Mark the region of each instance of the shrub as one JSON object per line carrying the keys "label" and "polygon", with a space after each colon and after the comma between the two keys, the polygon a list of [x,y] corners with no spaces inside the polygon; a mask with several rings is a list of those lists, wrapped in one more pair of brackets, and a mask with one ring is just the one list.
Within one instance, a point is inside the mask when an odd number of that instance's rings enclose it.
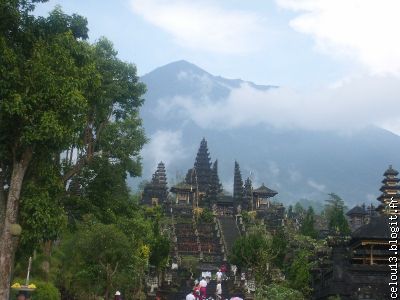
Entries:
{"label": "shrub", "polygon": [[47,300],[60,300],[61,296],[59,291],[52,283],[38,282],[37,284],[37,288],[33,295],[34,299]]}

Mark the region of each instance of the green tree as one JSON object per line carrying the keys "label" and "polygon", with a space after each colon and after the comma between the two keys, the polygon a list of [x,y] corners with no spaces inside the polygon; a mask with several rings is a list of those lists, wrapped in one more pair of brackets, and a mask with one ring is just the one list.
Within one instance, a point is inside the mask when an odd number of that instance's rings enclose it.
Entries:
{"label": "green tree", "polygon": [[159,279],[161,281],[163,276],[161,276],[167,265],[168,260],[171,246],[170,239],[166,236],[164,236],[159,234],[154,237],[153,241],[150,246],[150,250],[151,252],[149,260],[150,264],[154,265],[156,268]]}
{"label": "green tree", "polygon": [[[87,225],[68,241],[66,246],[70,250],[66,250],[67,256],[64,266],[66,269],[65,274],[70,274],[63,281],[65,285],[69,285],[69,289],[79,298],[88,298],[96,296],[102,296],[106,299],[111,299],[111,292],[117,289],[124,290],[127,296],[135,283],[133,277],[135,272],[139,272],[141,259],[149,259],[146,252],[141,258],[141,246],[136,244],[121,230],[114,224],[106,225],[98,223],[98,224]],[[74,264],[70,263],[74,260]]]}
{"label": "green tree", "polygon": [[331,192],[329,195],[330,198],[325,202],[327,202],[325,206],[324,213],[325,217],[327,218],[329,230],[332,232],[338,233],[342,235],[347,235],[351,232],[347,221],[344,213],[347,209],[345,205],[343,200],[337,195]]}
{"label": "green tree", "polygon": [[285,255],[286,257],[288,243],[287,241],[287,237],[283,229],[279,229],[276,234],[273,236],[272,243],[273,252],[276,253],[276,257],[274,258],[273,262],[277,267],[282,268],[284,263]]}
{"label": "green tree", "polygon": [[277,254],[274,250],[272,237],[268,235],[264,228],[251,228],[250,232],[236,240],[229,258],[230,262],[240,267],[245,267],[250,268],[254,271],[257,283],[259,284],[263,284],[269,281],[270,277],[270,269],[271,269],[273,260]]}
{"label": "green tree", "polygon": [[296,255],[290,266],[288,270],[288,278],[290,283],[289,285],[293,288],[302,292],[305,297],[309,297],[311,290],[310,286],[311,282],[311,264],[309,261],[310,252],[304,250],[300,250]]}
{"label": "green tree", "polygon": [[307,211],[305,215],[305,217],[300,228],[300,233],[307,236],[314,238],[314,239],[317,238],[318,234],[316,230],[315,229],[315,214],[313,208],[310,206]]}
{"label": "green tree", "polygon": [[65,157],[61,167],[60,178],[65,186],[97,157],[105,158],[111,165],[117,165],[132,176],[140,174],[140,161],[139,152],[146,140],[142,129],[138,111],[143,101],[141,97],[145,90],[144,85],[138,82],[135,66],[120,61],[110,42],[103,38],[93,46],[84,41],[87,37],[87,21],[78,15],[67,16],[58,7],[46,18],[37,18],[30,15],[36,1],[1,1],[0,14],[6,21],[0,25],[0,104],[0,165],[2,169],[1,176],[9,186],[6,200],[4,190],[0,190],[0,231],[2,243],[0,245],[0,298],[8,298],[11,266],[16,244],[11,234],[11,228],[15,228],[19,213],[20,197],[26,173],[32,161],[36,161],[38,154],[50,157],[48,164],[59,165],[62,152]]}
{"label": "green tree", "polygon": [[294,211],[298,216],[302,217],[304,215],[305,211],[305,210],[300,202],[296,202],[295,206],[294,207]]}
{"label": "green tree", "polygon": [[26,172],[33,158],[39,153],[58,153],[70,143],[77,129],[84,121],[84,110],[87,104],[86,100],[81,91],[83,85],[82,76],[87,73],[87,66],[81,54],[86,50],[67,29],[64,33],[39,38],[35,38],[34,32],[35,26],[26,29],[21,19],[19,40],[25,38],[30,40],[19,43],[12,39],[4,36],[0,36],[0,54],[1,58],[0,69],[0,163],[5,171],[5,180],[9,186],[5,208],[4,218],[1,222],[2,226],[0,250],[0,298],[8,298],[12,260],[16,247],[12,240],[11,227],[17,223],[22,185]]}
{"label": "green tree", "polygon": [[[111,42],[103,38],[91,47],[91,59],[96,72],[90,79],[91,80],[84,93],[88,101],[88,105],[85,114],[85,124],[79,128],[80,132],[67,150],[67,154],[64,160],[64,172],[63,179],[65,183],[79,173],[83,168],[88,166],[95,157],[102,157],[108,159],[111,163],[119,165],[131,176],[138,176],[141,172],[141,166],[139,153],[146,140],[139,115],[139,109],[143,102],[142,96],[145,91],[145,86],[140,82],[134,65],[123,62],[118,58]],[[73,159],[74,153],[78,159]]]}

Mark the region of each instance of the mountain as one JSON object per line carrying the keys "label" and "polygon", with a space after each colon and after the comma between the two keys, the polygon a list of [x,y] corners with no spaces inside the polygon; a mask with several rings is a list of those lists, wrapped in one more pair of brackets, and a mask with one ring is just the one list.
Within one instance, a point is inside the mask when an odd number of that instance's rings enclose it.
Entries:
{"label": "mountain", "polygon": [[[218,159],[220,178],[226,190],[232,191],[234,162],[238,160],[244,178],[250,176],[256,186],[263,183],[279,192],[276,199],[285,203],[292,203],[303,198],[321,202],[327,198],[327,193],[334,192],[341,196],[349,205],[365,202],[379,203],[375,200],[378,195],[383,173],[390,163],[400,169],[400,137],[381,128],[372,127],[346,134],[340,132],[296,129],[278,129],[271,126],[251,125],[236,127],[206,126],[208,113],[196,115],[195,111],[203,109],[203,104],[221,104],[234,90],[246,85],[258,91],[266,91],[280,88],[272,85],[258,85],[238,79],[228,79],[213,75],[186,61],[177,61],[161,67],[145,75],[141,79],[147,86],[144,105],[141,113],[146,133],[151,140],[142,152],[144,169],[142,178],[132,181],[132,186],[141,180],[150,179],[158,161],[163,160],[166,164],[170,186],[183,178],[188,168],[192,167],[201,138],[206,138],[212,160]],[[219,110],[224,111],[224,106],[216,106]]]}

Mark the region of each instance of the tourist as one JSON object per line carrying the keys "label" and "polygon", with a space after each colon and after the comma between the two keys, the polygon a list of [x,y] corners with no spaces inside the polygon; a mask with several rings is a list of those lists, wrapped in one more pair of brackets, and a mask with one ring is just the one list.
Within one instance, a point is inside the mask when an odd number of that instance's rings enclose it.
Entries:
{"label": "tourist", "polygon": [[221,281],[217,281],[216,292],[216,298],[217,300],[221,300],[222,298],[222,286]]}
{"label": "tourist", "polygon": [[195,285],[193,289],[193,293],[195,296],[196,300],[199,300],[200,298],[200,285],[198,281],[196,279],[195,281]]}
{"label": "tourist", "polygon": [[206,299],[207,295],[207,291],[206,293],[207,287],[207,282],[203,276],[199,284],[200,285],[200,289],[201,299]]}
{"label": "tourist", "polygon": [[223,272],[222,274],[221,270],[220,268],[216,274],[217,280],[217,282],[222,280]]}
{"label": "tourist", "polygon": [[122,300],[121,293],[118,291],[116,291],[115,295],[114,300]]}
{"label": "tourist", "polygon": [[160,292],[157,292],[156,295],[155,300],[162,300],[162,298]]}
{"label": "tourist", "polygon": [[17,298],[15,299],[20,300],[26,300],[28,299],[27,295],[23,292],[20,291],[17,295]]}
{"label": "tourist", "polygon": [[186,300],[196,300],[196,298],[193,293],[193,291],[192,291],[186,296]]}
{"label": "tourist", "polygon": [[237,266],[236,265],[232,265],[231,269],[234,275],[235,276],[236,276],[237,270]]}

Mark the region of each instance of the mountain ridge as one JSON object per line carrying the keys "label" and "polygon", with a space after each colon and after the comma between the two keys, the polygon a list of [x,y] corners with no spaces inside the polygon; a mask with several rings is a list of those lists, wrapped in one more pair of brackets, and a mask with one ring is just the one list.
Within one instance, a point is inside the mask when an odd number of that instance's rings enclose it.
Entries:
{"label": "mountain ridge", "polygon": [[[200,128],[187,111],[175,105],[178,98],[181,105],[186,105],[189,98],[200,104],[205,99],[212,102],[217,102],[228,97],[235,88],[246,82],[240,79],[226,79],[220,76],[215,76],[187,61],[182,60],[157,68],[140,78],[148,87],[141,113],[146,134],[152,139],[142,152],[144,168],[143,177],[137,180],[150,179],[156,163],[162,160],[166,162],[170,185],[177,182],[192,165],[202,136],[207,139],[212,159],[218,158],[221,178],[225,189],[231,190],[233,178],[233,163],[235,159],[239,161],[244,179],[251,174],[256,185],[263,183],[278,191],[277,201],[294,202],[302,198],[320,201],[327,199],[327,193],[336,192],[349,204],[368,202],[377,203],[375,199],[379,194],[381,176],[389,164],[400,167],[400,160],[395,149],[400,149],[400,137],[383,129],[375,127],[366,128],[347,135],[327,131],[295,129],[281,129],[270,126],[249,125],[231,129],[213,128]],[[263,89],[280,88],[272,85],[254,85]]]}

